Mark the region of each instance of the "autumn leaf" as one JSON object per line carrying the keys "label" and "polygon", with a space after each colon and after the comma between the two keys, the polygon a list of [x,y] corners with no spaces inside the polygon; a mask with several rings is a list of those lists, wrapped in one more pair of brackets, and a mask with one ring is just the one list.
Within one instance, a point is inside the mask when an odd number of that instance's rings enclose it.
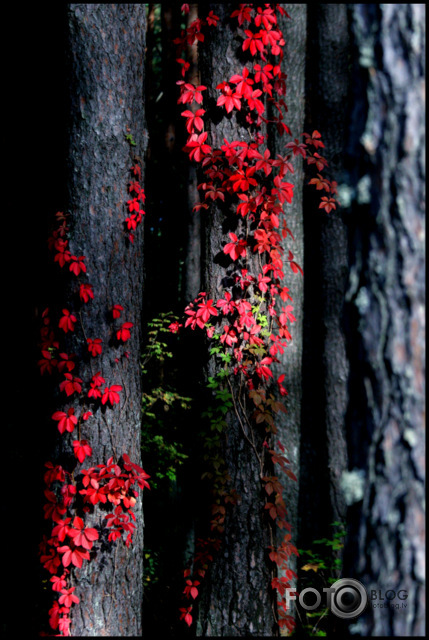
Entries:
{"label": "autumn leaf", "polygon": [[118,331],[116,335],[118,340],[125,342],[129,339],[130,339],[131,335],[130,329],[134,326],[132,322],[124,322]]}
{"label": "autumn leaf", "polygon": [[73,593],[75,591],[75,587],[71,587],[70,589],[61,589],[61,594],[62,594],[59,598],[59,604],[61,604],[69,608],[71,607],[73,603],[77,603],[76,604],[80,602],[79,598]]}
{"label": "autumn leaf", "polygon": [[106,387],[104,390],[101,401],[102,404],[106,404],[108,401],[112,406],[115,404],[120,402],[120,398],[119,393],[122,389],[122,385],[113,385],[110,387]]}
{"label": "autumn leaf", "polygon": [[51,416],[54,420],[58,421],[58,430],[62,435],[65,431],[72,432],[77,424],[78,420],[77,416],[74,415],[74,408],[69,408],[67,413],[61,411],[57,411]]}
{"label": "autumn leaf", "polygon": [[191,613],[192,609],[192,606],[191,606],[187,608],[180,608],[180,620],[184,619],[184,620],[188,626],[191,626],[192,622],[192,617]]}
{"label": "autumn leaf", "polygon": [[115,320],[121,316],[121,312],[125,309],[124,308],[123,306],[119,304],[115,304],[112,308],[112,315]]}
{"label": "autumn leaf", "polygon": [[91,354],[94,357],[102,353],[102,345],[101,347],[102,340],[99,338],[92,339],[91,338],[87,339],[88,346],[88,350]]}
{"label": "autumn leaf", "polygon": [[314,563],[308,563],[302,567],[301,568],[302,570],[307,571],[312,570],[316,572],[317,572],[319,568],[320,568],[318,564]]}
{"label": "autumn leaf", "polygon": [[81,273],[81,272],[86,273],[86,266],[84,262],[85,258],[85,256],[79,256],[79,257],[72,255],[70,258],[69,270],[77,276]]}
{"label": "autumn leaf", "polygon": [[58,326],[66,333],[69,331],[74,331],[75,324],[77,320],[76,316],[67,309],[62,310],[63,315],[60,320]]}
{"label": "autumn leaf", "polygon": [[81,464],[85,460],[86,456],[92,456],[92,449],[86,440],[78,441],[80,440],[76,440],[71,444],[73,444],[74,454]]}
{"label": "autumn leaf", "polygon": [[246,257],[246,250],[247,242],[243,239],[239,240],[237,236],[232,232],[230,232],[229,235],[232,242],[226,244],[223,250],[226,255],[230,255],[231,259],[235,261],[240,257]]}
{"label": "autumn leaf", "polygon": [[82,547],[87,550],[91,549],[93,545],[93,542],[99,538],[99,535],[96,529],[92,528],[85,528],[83,520],[79,517],[75,517],[73,521],[73,529],[71,526],[68,531],[68,536],[73,538],[75,545]]}

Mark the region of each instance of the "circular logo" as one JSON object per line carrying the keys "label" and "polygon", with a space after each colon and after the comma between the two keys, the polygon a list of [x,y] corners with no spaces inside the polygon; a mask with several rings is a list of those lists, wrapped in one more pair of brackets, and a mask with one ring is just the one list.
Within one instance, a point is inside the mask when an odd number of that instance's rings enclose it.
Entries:
{"label": "circular logo", "polygon": [[332,612],[338,617],[345,619],[355,618],[361,614],[367,606],[368,598],[365,588],[358,580],[346,578],[343,578],[336,581],[332,586],[330,608]]}

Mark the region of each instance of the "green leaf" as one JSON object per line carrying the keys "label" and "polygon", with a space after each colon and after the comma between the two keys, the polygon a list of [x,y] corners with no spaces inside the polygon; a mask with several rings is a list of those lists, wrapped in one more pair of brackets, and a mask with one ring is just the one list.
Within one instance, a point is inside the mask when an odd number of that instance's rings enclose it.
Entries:
{"label": "green leaf", "polygon": [[125,134],[126,141],[127,140],[130,144],[132,146],[136,146],[136,144],[134,140],[132,135],[130,134]]}

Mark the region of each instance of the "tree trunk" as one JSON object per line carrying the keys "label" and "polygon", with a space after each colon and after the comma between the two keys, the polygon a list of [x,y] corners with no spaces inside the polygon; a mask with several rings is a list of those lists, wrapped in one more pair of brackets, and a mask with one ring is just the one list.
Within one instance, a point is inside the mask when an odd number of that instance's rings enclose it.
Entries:
{"label": "tree trunk", "polygon": [[178,292],[182,286],[184,257],[187,231],[184,217],[187,201],[185,188],[186,173],[184,169],[182,148],[185,142],[183,122],[177,102],[179,92],[176,82],[181,79],[180,68],[176,61],[176,46],[173,41],[180,33],[181,16],[180,5],[173,3],[150,5],[153,27],[150,31],[150,44],[148,41],[147,75],[150,80],[146,113],[150,133],[146,182],[147,186],[148,204],[152,214],[145,238],[145,249],[146,261],[151,270],[146,280],[145,312],[150,318],[160,311],[176,310],[180,304]]}
{"label": "tree trunk", "polygon": [[[197,624],[197,636],[234,636],[273,635],[276,627],[269,586],[271,577],[267,561],[267,549],[270,543],[268,526],[264,520],[264,498],[261,485],[259,463],[251,446],[243,435],[239,419],[231,411],[228,415],[221,454],[230,478],[230,485],[238,494],[238,502],[227,510],[221,547],[214,559],[204,583]],[[228,20],[234,8],[231,4],[215,4],[207,7],[207,12],[211,10],[220,18],[219,25],[209,31],[200,50],[201,83],[207,87],[207,128],[212,148],[220,148],[225,140],[248,140],[248,130],[238,122],[236,115],[221,117],[216,107],[217,85],[242,69],[244,64],[239,57],[241,42]],[[228,231],[233,231],[239,235],[245,224],[236,213],[217,206],[211,208],[210,213],[204,213],[203,248],[204,281],[203,286],[209,299],[222,297],[225,286],[231,286],[232,278],[227,276],[223,248]],[[208,376],[214,376],[220,370],[212,358],[208,365]],[[257,273],[255,253],[246,265],[250,272]],[[257,436],[256,446],[260,451],[264,435],[263,428]]]}
{"label": "tree trunk", "polygon": [[[199,210],[193,211],[193,207],[199,202],[199,196],[197,187],[198,183],[196,167],[189,162],[187,165],[187,202],[188,206],[186,252],[184,259],[185,263],[184,268],[183,288],[184,292],[184,299],[186,303],[196,298],[201,289],[202,266],[201,261],[201,214]],[[197,42],[187,46],[187,60],[190,64],[188,72],[188,77],[190,82],[197,86],[201,85],[198,58],[198,47]],[[191,4],[187,20],[188,25],[198,18],[198,4]]]}
{"label": "tree trunk", "polygon": [[[276,376],[286,373],[284,384],[288,392],[285,403],[288,412],[279,414],[277,419],[279,438],[284,445],[293,471],[297,477],[297,481],[292,481],[280,469],[279,473],[284,489],[284,494],[292,536],[294,543],[299,545],[298,513],[300,482],[301,411],[302,389],[302,373],[304,290],[304,279],[299,271],[296,275],[291,272],[284,284],[289,288],[292,299],[293,311],[296,320],[291,327],[292,338],[279,361],[272,369]],[[307,22],[307,4],[294,4],[285,6],[290,17],[279,17],[279,25],[285,37],[286,44],[284,61],[282,67],[287,76],[286,102],[288,110],[285,120],[292,133],[292,138],[299,136],[304,129]],[[292,202],[285,207],[285,216],[289,227],[293,234],[294,242],[288,236],[284,242],[285,256],[290,249],[298,263],[303,267],[304,251],[303,203],[303,191],[304,171],[302,155],[294,159],[294,173],[287,178],[294,186],[294,196]],[[273,154],[286,155],[284,146],[290,139],[276,133],[273,143]],[[296,572],[296,556],[291,556],[289,567]],[[280,300],[278,313],[281,313],[281,307]]]}
{"label": "tree trunk", "polygon": [[[132,149],[137,156],[144,157],[146,146],[143,93],[146,16],[145,5],[109,5],[75,4],[68,7],[70,115],[68,170],[68,207],[71,214],[70,249],[76,256],[86,256],[87,280],[93,285],[94,297],[79,313],[84,332],[73,339],[72,345],[79,363],[79,376],[87,381],[100,370],[108,385],[117,384],[123,387],[120,404],[114,408],[95,408],[93,418],[82,425],[82,436],[88,440],[92,448],[91,465],[105,463],[112,455],[116,461],[126,452],[137,465],[140,460],[141,393],[140,388],[140,334],[143,264],[143,242],[141,226],[136,233],[134,244],[130,244],[124,231],[132,157],[126,135],[130,133],[137,145]],[[86,525],[100,527],[101,531],[94,561],[84,563],[82,569],[74,571],[74,584],[81,603],[71,609],[72,635],[137,635],[141,633],[143,527],[141,498],[135,506],[137,530],[128,549],[121,540],[108,544],[103,510],[96,506]],[[126,344],[127,357],[115,337],[122,320],[133,323],[131,339]],[[86,338],[102,337],[104,350],[95,363],[88,358]],[[124,306],[123,317],[118,325],[112,323],[111,307],[115,304]]]}
{"label": "tree trunk", "polygon": [[[365,636],[424,636],[424,376],[424,315],[425,293],[424,248],[424,149],[425,121],[424,85],[425,49],[425,7],[418,4],[356,5],[350,8],[353,39],[353,73],[355,91],[350,144],[350,183],[353,188],[352,266],[348,290],[350,335],[349,339],[351,368],[348,439],[352,485],[351,534],[347,550],[345,575],[357,577],[375,597],[353,626],[350,632]],[[393,590],[397,595],[386,604],[386,590]],[[398,590],[405,590],[407,600],[398,598]]]}
{"label": "tree trunk", "polygon": [[[345,438],[345,417],[347,402],[348,367],[343,324],[343,307],[348,271],[346,211],[342,207],[327,213],[318,210],[319,192],[309,190],[304,195],[304,239],[305,247],[304,270],[304,314],[303,395],[300,502],[300,544],[308,548],[316,538],[330,538],[332,533],[331,522],[345,519],[346,507],[340,485],[341,473],[347,466],[347,454]],[[344,159],[350,78],[348,66],[349,46],[347,7],[343,4],[318,4],[308,8],[308,34],[306,92],[306,115],[305,130],[310,134],[316,129],[321,133],[325,148],[318,149],[320,155],[326,158],[329,164],[323,173],[328,179],[343,183]],[[316,177],[313,166],[307,168],[307,178]]]}

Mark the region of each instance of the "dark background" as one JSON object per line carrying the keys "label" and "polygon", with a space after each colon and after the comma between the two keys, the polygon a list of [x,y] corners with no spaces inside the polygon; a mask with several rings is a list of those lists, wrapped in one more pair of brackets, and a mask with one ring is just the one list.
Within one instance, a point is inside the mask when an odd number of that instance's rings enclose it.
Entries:
{"label": "dark background", "polygon": [[65,138],[64,79],[64,29],[65,3],[25,4],[16,3],[2,11],[3,39],[6,50],[3,55],[4,87],[3,101],[6,105],[6,117],[4,121],[6,166],[5,192],[9,194],[2,214],[3,304],[3,404],[6,414],[2,419],[3,443],[2,452],[6,467],[3,478],[6,501],[2,514],[3,552],[9,568],[3,575],[4,590],[7,595],[2,618],[3,629],[9,636],[18,631],[28,636],[38,633],[37,613],[40,578],[38,555],[41,507],[40,496],[42,460],[40,454],[44,447],[48,426],[44,418],[40,375],[37,365],[39,354],[37,347],[39,325],[38,318],[52,283],[48,280],[46,268],[48,258],[47,241],[50,223],[64,201],[64,142]]}

